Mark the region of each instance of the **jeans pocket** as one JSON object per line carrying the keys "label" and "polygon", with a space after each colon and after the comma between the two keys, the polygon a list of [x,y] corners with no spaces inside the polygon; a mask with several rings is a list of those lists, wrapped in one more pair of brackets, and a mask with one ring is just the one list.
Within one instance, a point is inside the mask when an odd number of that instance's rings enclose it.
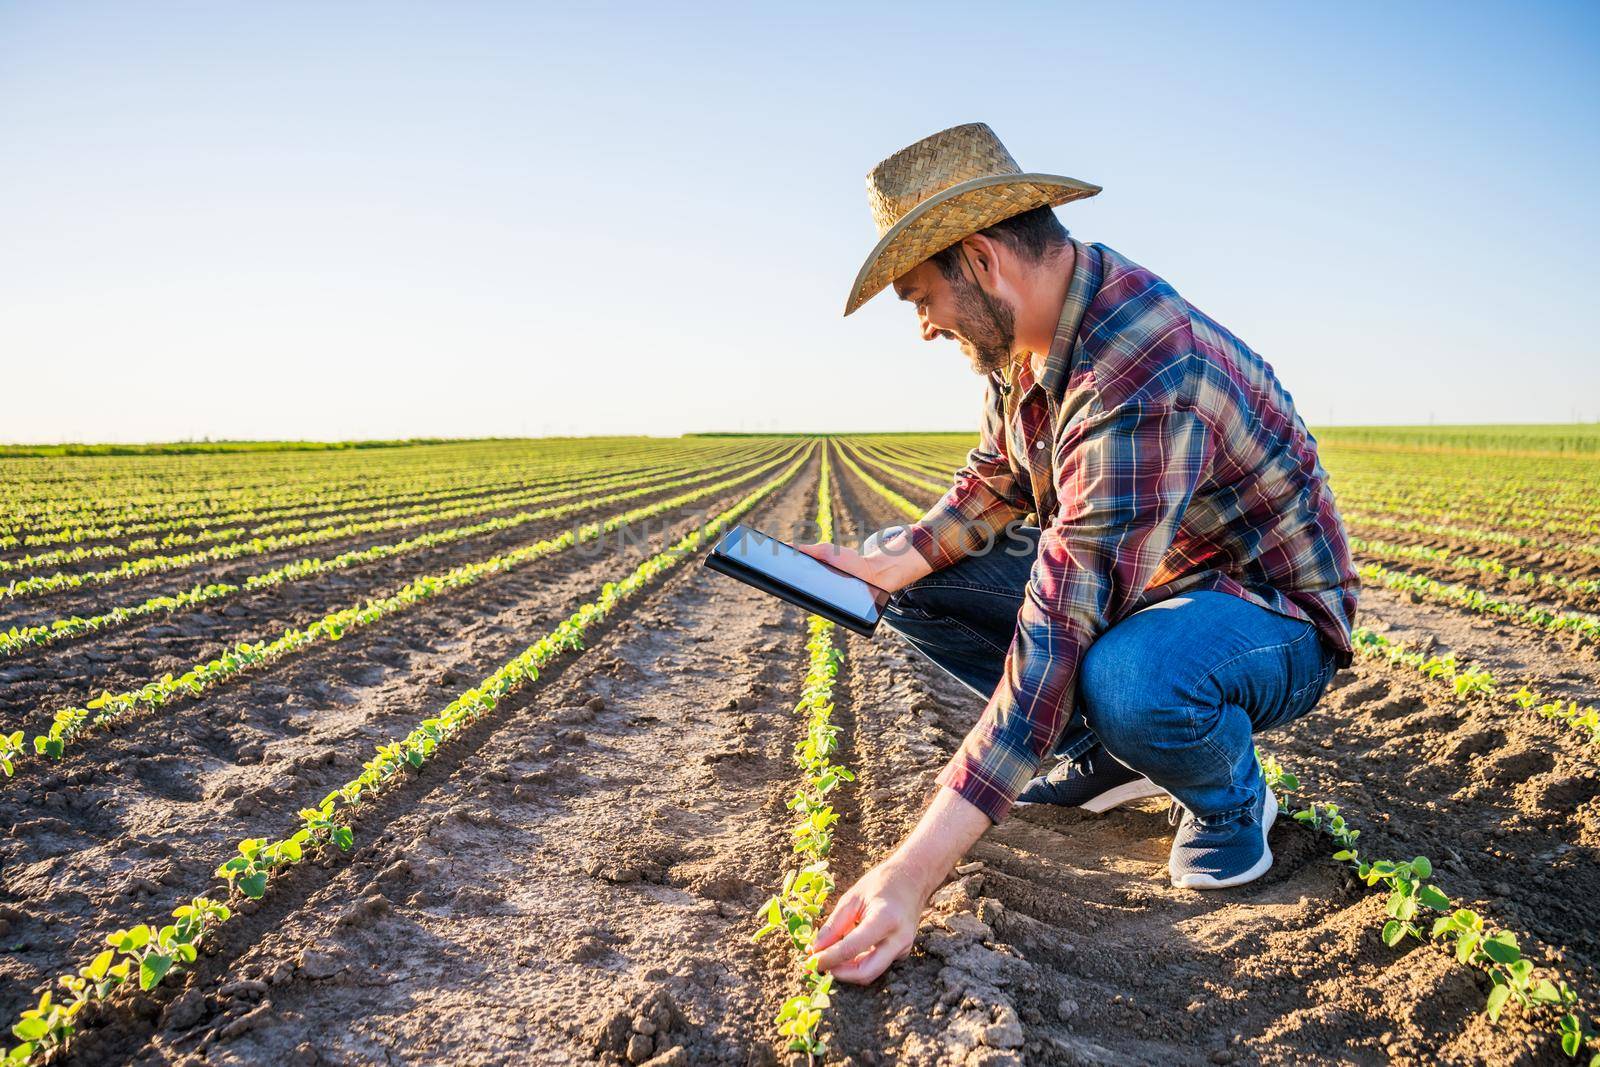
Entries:
{"label": "jeans pocket", "polygon": [[1286,646],[1286,656],[1283,697],[1265,717],[1254,722],[1253,727],[1257,731],[1275,728],[1292,722],[1309,712],[1317,703],[1331,678],[1333,661],[1316,631],[1310,630]]}
{"label": "jeans pocket", "polygon": [[1320,700],[1336,669],[1333,655],[1317,636],[1316,645],[1320,655],[1320,662],[1312,678],[1292,694],[1288,702],[1288,713],[1285,721],[1292,721],[1310,712]]}

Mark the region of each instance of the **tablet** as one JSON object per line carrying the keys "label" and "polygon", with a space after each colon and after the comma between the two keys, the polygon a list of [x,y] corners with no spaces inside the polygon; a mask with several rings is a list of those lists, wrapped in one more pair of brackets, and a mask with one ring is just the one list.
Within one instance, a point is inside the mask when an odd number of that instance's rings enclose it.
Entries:
{"label": "tablet", "polygon": [[866,636],[873,635],[889,594],[858,578],[827,565],[803,553],[787,543],[741,524],[728,531],[706,556],[705,565]]}

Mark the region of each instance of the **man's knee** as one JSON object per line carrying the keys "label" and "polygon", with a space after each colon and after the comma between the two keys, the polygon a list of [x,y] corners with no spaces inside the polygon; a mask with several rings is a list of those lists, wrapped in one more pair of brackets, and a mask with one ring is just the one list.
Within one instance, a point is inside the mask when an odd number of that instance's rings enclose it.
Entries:
{"label": "man's knee", "polygon": [[1119,633],[1119,627],[1113,627],[1091,646],[1080,667],[1079,696],[1086,723],[1114,755],[1147,744],[1153,731],[1159,731],[1165,720],[1182,712],[1183,700],[1171,672],[1164,669],[1159,643],[1143,640],[1136,628]]}

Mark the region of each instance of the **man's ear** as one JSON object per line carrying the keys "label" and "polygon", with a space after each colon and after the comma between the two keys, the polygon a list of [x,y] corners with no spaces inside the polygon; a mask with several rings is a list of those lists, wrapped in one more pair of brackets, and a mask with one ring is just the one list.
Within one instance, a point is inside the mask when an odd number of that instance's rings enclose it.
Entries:
{"label": "man's ear", "polygon": [[992,289],[997,279],[997,272],[999,268],[999,243],[982,234],[974,234],[963,240],[963,247],[972,270],[977,272],[982,283]]}

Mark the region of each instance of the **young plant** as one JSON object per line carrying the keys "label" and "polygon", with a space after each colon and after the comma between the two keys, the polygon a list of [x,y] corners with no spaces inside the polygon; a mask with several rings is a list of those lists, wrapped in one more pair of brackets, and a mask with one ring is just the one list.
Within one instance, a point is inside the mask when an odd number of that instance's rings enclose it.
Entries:
{"label": "young plant", "polygon": [[237,894],[253,899],[260,899],[265,893],[271,872],[280,867],[298,863],[303,859],[305,846],[312,836],[309,828],[303,827],[286,839],[272,843],[260,838],[245,839],[238,844],[239,855],[225,862],[217,868],[215,875],[224,879],[229,888],[230,896]]}
{"label": "young plant", "polygon": [[[1565,1055],[1576,1057],[1588,1035],[1577,1012],[1577,997],[1564,980],[1536,977],[1534,964],[1523,956],[1514,933],[1489,929],[1476,911],[1455,907],[1449,895],[1427,881],[1434,875],[1431,862],[1423,855],[1404,861],[1363,859],[1355,846],[1361,832],[1349,826],[1336,804],[1313,802],[1293,814],[1294,821],[1330,836],[1338,847],[1332,858],[1353,868],[1357,877],[1370,887],[1381,884],[1389,890],[1381,939],[1392,948],[1409,938],[1442,943],[1451,949],[1457,961],[1486,972],[1491,984],[1484,1011],[1496,1022],[1509,1001],[1515,1000],[1525,1010],[1549,1007],[1562,1011],[1556,1028]],[[1286,794],[1299,788],[1298,780],[1269,755],[1257,751],[1268,786]],[[1419,920],[1424,910],[1440,914],[1425,931]],[[1590,1060],[1590,1067],[1600,1067],[1600,1052]]]}
{"label": "young plant", "polygon": [[[839,728],[832,723],[832,694],[844,654],[832,644],[833,623],[813,615],[808,621],[808,669],[795,713],[803,717],[805,731],[794,747],[794,759],[802,774],[801,783],[786,806],[800,817],[792,829],[793,848],[804,864],[786,874],[779,893],[763,904],[756,915],[763,923],[751,938],[754,942],[781,931],[801,961],[802,993],[786,999],[774,1021],[788,1051],[806,1054],[810,1063],[825,1054],[827,1045],[820,1033],[824,1010],[831,1004],[832,976],[819,974],[809,951],[834,886],[827,857],[831,849],[832,829],[840,818],[828,798],[841,784],[855,780],[852,771],[832,759],[839,744]],[[831,463],[825,447],[819,480],[817,523],[822,541],[832,539]]]}
{"label": "young plant", "polygon": [[[301,826],[289,837],[273,843],[257,837],[239,843],[238,854],[215,870],[229,887],[230,897],[260,898],[268,891],[272,870],[301,861],[307,849],[331,845],[345,850],[353,845],[352,829],[336,817],[339,804],[353,805],[381,788],[404,769],[430,757],[435,747],[489,712],[507,693],[539,676],[540,670],[562,654],[583,648],[582,635],[621,604],[645,588],[793,478],[810,457],[808,448],[787,468],[664,551],[646,560],[621,581],[605,584],[599,598],[582,606],[551,632],[508,661],[477,686],[456,698],[422,731],[431,744],[423,747],[397,742],[382,746],[358,778],[333,791],[315,808],[301,809]],[[200,897],[173,913],[175,922],[160,929],[146,925],[119,931],[110,939],[114,957],[102,955],[76,976],[85,980],[62,979],[87,999],[102,995],[139,973],[141,989],[150,989],[167,974],[194,960],[205,932],[233,915],[228,906]],[[73,1021],[86,999],[62,1005],[45,996],[38,1007],[23,1013],[13,1030],[23,1042],[8,1053],[4,1067],[38,1063],[53,1055],[72,1034]]]}

